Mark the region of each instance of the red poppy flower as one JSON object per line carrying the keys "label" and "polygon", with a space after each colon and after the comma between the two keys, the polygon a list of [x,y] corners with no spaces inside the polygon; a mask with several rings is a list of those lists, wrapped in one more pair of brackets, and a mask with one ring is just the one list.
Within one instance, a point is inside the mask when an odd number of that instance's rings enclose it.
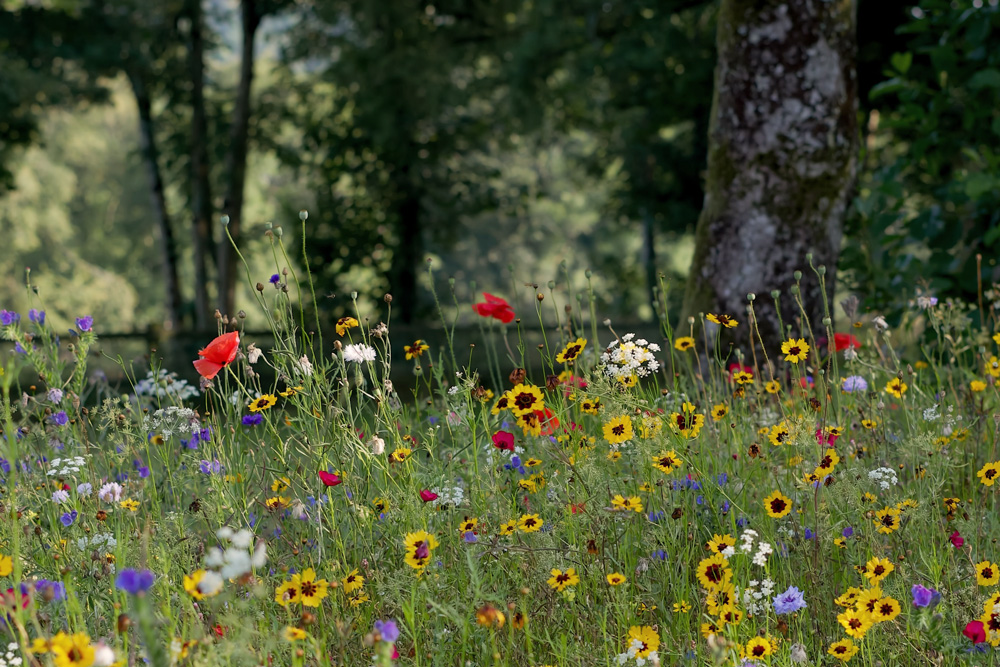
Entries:
{"label": "red poppy flower", "polygon": [[585,501],[584,503],[570,504],[569,507],[571,514],[576,514],[585,512]]}
{"label": "red poppy flower", "polygon": [[512,433],[500,430],[492,436],[492,442],[498,449],[511,451],[515,451],[514,436]]}
{"label": "red poppy flower", "polygon": [[836,352],[839,352],[849,348],[861,348],[862,344],[854,335],[845,333],[834,333],[834,348]]}
{"label": "red poppy flower", "polygon": [[547,436],[552,435],[559,426],[560,424],[559,420],[549,408],[546,407],[541,410],[536,410],[534,411],[539,420],[541,428],[540,435]]}
{"label": "red poppy flower", "polygon": [[964,544],[964,538],[960,535],[959,531],[955,531],[955,532],[951,534],[949,538],[952,544],[956,548],[961,548]]}
{"label": "red poppy flower", "polygon": [[482,317],[491,317],[505,323],[509,323],[515,318],[515,314],[507,301],[503,299],[484,292],[486,303],[478,303],[473,305],[474,310]]}
{"label": "red poppy flower", "polygon": [[335,474],[324,471],[319,471],[318,475],[320,479],[324,485],[329,487],[334,486],[341,484],[343,480],[341,479]]}
{"label": "red poppy flower", "polygon": [[201,358],[192,363],[200,375],[209,380],[213,379],[221,369],[233,361],[237,353],[240,341],[238,332],[233,332],[217,337],[205,348],[198,353]]}
{"label": "red poppy flower", "polygon": [[216,624],[212,629],[214,634],[219,637],[224,637],[228,629],[220,624]]}
{"label": "red poppy flower", "polygon": [[986,635],[984,625],[981,621],[976,620],[968,623],[963,631],[963,635],[967,637],[973,644],[978,644],[986,641]]}
{"label": "red poppy flower", "polygon": [[438,498],[438,494],[426,489],[419,491],[419,495],[422,501],[426,503],[434,500]]}

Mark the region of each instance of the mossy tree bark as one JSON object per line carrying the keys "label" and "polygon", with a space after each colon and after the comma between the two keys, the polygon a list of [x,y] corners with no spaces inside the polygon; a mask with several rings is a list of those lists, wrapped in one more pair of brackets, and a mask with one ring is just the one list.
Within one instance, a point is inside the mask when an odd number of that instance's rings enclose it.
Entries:
{"label": "mossy tree bark", "polygon": [[[745,326],[748,292],[759,295],[753,307],[769,354],[783,338],[770,292],[780,288],[784,323],[793,322],[798,310],[789,294],[795,269],[803,270],[801,289],[805,309],[817,337],[822,335],[823,299],[819,282],[808,266],[805,255],[812,253],[814,265],[826,265],[827,296],[831,298],[844,221],[857,170],[857,130],[855,0],[723,0],[718,23],[718,60],[711,117],[705,199],[697,227],[694,256],[684,303],[684,315],[712,312],[733,315]],[[736,344],[745,346],[749,339],[745,328],[736,329]]]}

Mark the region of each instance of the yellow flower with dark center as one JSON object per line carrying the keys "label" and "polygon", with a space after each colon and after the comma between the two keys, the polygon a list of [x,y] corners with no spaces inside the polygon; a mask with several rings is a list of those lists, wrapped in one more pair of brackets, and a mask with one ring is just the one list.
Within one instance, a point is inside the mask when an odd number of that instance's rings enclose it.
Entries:
{"label": "yellow flower with dark center", "polygon": [[544,398],[540,389],[532,385],[518,384],[510,391],[511,397],[509,406],[515,416],[519,417],[526,414],[530,414],[537,410],[542,410],[544,406]]}
{"label": "yellow flower with dark center", "polygon": [[380,497],[376,497],[372,502],[373,507],[376,513],[381,514],[387,511],[389,506],[388,501]]}
{"label": "yellow flower with dark center", "polygon": [[343,336],[347,331],[349,329],[354,328],[359,326],[359,321],[352,317],[348,316],[339,319],[336,324],[336,331],[339,336]]}
{"label": "yellow flower with dark center", "polygon": [[995,462],[987,463],[977,472],[977,477],[979,477],[983,485],[991,488],[993,485],[1000,476],[1000,461]]}
{"label": "yellow flower with dark center", "polygon": [[486,627],[491,627],[502,628],[505,623],[505,615],[500,611],[491,605],[487,604],[479,608],[476,612],[477,624]]}
{"label": "yellow flower with dark center", "polygon": [[724,626],[727,625],[737,626],[742,620],[744,613],[733,604],[729,604],[719,609],[719,623]]}
{"label": "yellow flower with dark center", "polygon": [[735,328],[739,323],[734,319],[724,314],[717,315],[712,313],[710,313],[705,316],[709,321],[726,328]]}
{"label": "yellow flower with dark center", "polygon": [[876,604],[884,597],[881,587],[877,586],[863,591],[857,597],[854,607],[860,613],[874,614]]}
{"label": "yellow flower with dark center", "polygon": [[693,404],[686,402],[682,404],[680,412],[675,412],[670,415],[669,422],[673,430],[688,439],[693,439],[697,437],[704,424],[704,415],[695,412],[696,408]]}
{"label": "yellow flower with dark center", "polygon": [[732,577],[732,572],[725,557],[717,553],[700,561],[696,573],[697,579],[705,589],[712,590],[718,589],[730,581]]}
{"label": "yellow flower with dark center", "polygon": [[531,435],[533,436],[537,436],[541,434],[541,422],[537,412],[528,412],[517,417],[517,423],[520,425],[525,436]]}
{"label": "yellow flower with dark center", "polygon": [[729,534],[723,535],[714,534],[712,539],[707,542],[706,547],[708,550],[714,553],[721,553],[728,547],[735,547],[735,538]]}
{"label": "yellow flower with dark center", "polygon": [[612,507],[617,510],[626,511],[633,511],[639,513],[643,511],[643,506],[641,500],[638,496],[625,497],[619,494],[613,497],[612,502]]}
{"label": "yellow flower with dark center", "polygon": [[359,569],[355,568],[342,580],[343,589],[345,594],[350,594],[354,591],[362,588],[365,580],[364,576],[359,574]]}
{"label": "yellow flower with dark center", "polygon": [[903,394],[907,391],[908,385],[898,378],[894,378],[887,383],[885,389],[886,392],[898,398],[902,398]]}
{"label": "yellow flower with dark center", "polygon": [[359,606],[366,602],[370,599],[366,592],[363,590],[359,590],[348,598],[350,606],[355,607]]}
{"label": "yellow flower with dark center", "polygon": [[710,614],[716,615],[720,615],[727,606],[734,606],[737,600],[734,584],[726,580],[716,588],[709,591],[706,600],[706,605]]}
{"label": "yellow flower with dark center", "polygon": [[406,447],[398,447],[391,453],[390,457],[390,461],[397,463],[401,463],[405,461],[412,454],[412,450]]}
{"label": "yellow flower with dark center", "polygon": [[429,346],[421,339],[418,339],[410,345],[404,345],[405,360],[409,360],[414,359],[422,356],[424,352],[428,350]]}
{"label": "yellow flower with dark center", "polygon": [[741,385],[754,384],[754,378],[753,374],[747,371],[740,370],[734,373],[733,376],[733,380],[736,384]]}
{"label": "yellow flower with dark center", "polygon": [[290,486],[290,479],[287,477],[283,477],[276,479],[272,482],[271,489],[274,492],[278,493],[282,493],[287,490]]}
{"label": "yellow flower with dark center", "polygon": [[653,466],[657,469],[666,474],[670,474],[672,471],[680,466],[682,461],[673,449],[668,451],[662,451],[652,458]]}
{"label": "yellow flower with dark center", "polygon": [[821,477],[831,473],[841,459],[834,449],[829,449],[825,451],[823,459],[822,459],[814,472],[816,475]]}
{"label": "yellow flower with dark center", "polygon": [[723,419],[728,413],[728,407],[724,404],[717,404],[712,407],[711,414],[714,421],[719,421]]}
{"label": "yellow flower with dark center", "polygon": [[689,613],[691,609],[691,605],[685,600],[682,600],[674,603],[672,608],[674,613],[679,613],[684,614]]}
{"label": "yellow flower with dark center", "polygon": [[602,406],[601,401],[599,397],[585,399],[581,404],[581,408],[583,412],[592,415],[597,415]]}
{"label": "yellow flower with dark center", "polygon": [[607,422],[603,425],[603,433],[605,438],[610,444],[615,445],[630,441],[634,436],[633,426],[631,418],[628,414],[624,414],[613,419]]}
{"label": "yellow flower with dark center", "polygon": [[986,383],[978,380],[973,380],[970,384],[970,388],[972,392],[977,393],[984,391],[988,385]]}
{"label": "yellow flower with dark center", "polygon": [[863,427],[868,430],[874,430],[878,425],[876,420],[867,419],[863,419],[861,423]]}
{"label": "yellow flower with dark center", "polygon": [[303,390],[305,388],[302,386],[297,386],[293,387],[288,387],[283,391],[278,393],[281,396],[287,398],[294,396]]}
{"label": "yellow flower with dark center", "polygon": [[783,421],[782,422],[772,427],[771,428],[768,437],[773,446],[780,446],[786,444],[790,441],[790,430],[787,422]]}
{"label": "yellow flower with dark center", "polygon": [[269,498],[265,501],[265,505],[269,510],[274,511],[280,510],[286,508],[289,504],[288,499],[280,496],[276,496]]}
{"label": "yellow flower with dark center", "polygon": [[511,520],[502,524],[501,524],[499,532],[501,536],[507,536],[512,534],[516,531],[517,525],[517,520]]}
{"label": "yellow flower with dark center", "polygon": [[490,411],[492,415],[498,415],[501,411],[509,409],[512,397],[509,391],[507,391],[500,396]]}
{"label": "yellow flower with dark center", "polygon": [[467,532],[474,531],[478,525],[478,518],[473,518],[466,517],[461,523],[459,528],[459,532],[463,534]]}
{"label": "yellow flower with dark center", "polygon": [[809,353],[810,347],[806,340],[801,339],[790,339],[782,343],[781,347],[781,351],[785,356],[785,360],[792,363],[797,363],[806,359]]}
{"label": "yellow flower with dark center", "polygon": [[780,383],[776,380],[772,380],[765,383],[765,389],[767,393],[772,394],[778,394],[781,389]]}
{"label": "yellow flower with dark center", "polygon": [[848,638],[832,643],[828,649],[828,654],[843,662],[849,661],[859,650],[850,638]]}
{"label": "yellow flower with dark center", "polygon": [[659,416],[646,414],[648,415],[643,416],[640,422],[640,434],[643,439],[648,439],[656,436],[663,430],[663,421]]}
{"label": "yellow flower with dark center", "polygon": [[765,658],[772,654],[772,647],[771,642],[764,638],[760,637],[754,637],[747,642],[744,648],[745,658],[749,660]]}
{"label": "yellow flower with dark center", "polygon": [[626,578],[623,574],[617,573],[611,573],[606,576],[606,580],[610,586],[618,586],[626,582]]}
{"label": "yellow flower with dark center", "polygon": [[576,360],[582,353],[587,343],[587,339],[579,338],[577,340],[567,344],[562,351],[557,354],[556,359],[558,363],[568,364]]}
{"label": "yellow flower with dark center", "polygon": [[895,569],[893,563],[887,559],[883,558],[873,558],[866,563],[863,574],[868,580],[870,585],[874,586],[882,581]]}
{"label": "yellow flower with dark center", "polygon": [[986,369],[989,374],[994,378],[1000,378],[1000,360],[996,355],[992,355],[986,365]]}
{"label": "yellow flower with dark center", "polygon": [[299,600],[305,606],[318,607],[323,599],[327,596],[328,582],[324,579],[316,579],[316,574],[313,568],[307,568],[301,575],[297,574],[292,575],[291,581],[298,585]]}
{"label": "yellow flower with dark center", "polygon": [[207,572],[203,569],[198,569],[190,575],[184,575],[183,580],[183,587],[188,594],[196,600],[200,600],[218,594],[219,590],[215,590],[208,593],[204,592],[200,584]]}
{"label": "yellow flower with dark center", "polygon": [[834,600],[834,603],[842,607],[851,608],[855,607],[857,601],[862,593],[861,589],[854,587],[850,587],[841,595]]}
{"label": "yellow flower with dark center", "polygon": [[873,494],[869,492],[862,493],[861,502],[864,504],[870,504],[876,501],[877,497]]}
{"label": "yellow flower with dark center", "polygon": [[264,394],[250,403],[248,407],[251,412],[261,412],[268,409],[277,403],[277,398],[270,394]]}
{"label": "yellow flower with dark center", "polygon": [[838,621],[843,627],[846,633],[853,638],[862,639],[872,624],[871,617],[866,613],[860,613],[855,610],[851,609],[843,612],[837,616]]}
{"label": "yellow flower with dark center", "polygon": [[574,568],[569,568],[564,572],[555,568],[550,571],[551,576],[547,582],[550,587],[558,592],[562,592],[568,587],[577,585],[580,581],[579,577],[576,573]]}
{"label": "yellow flower with dark center", "polygon": [[638,382],[638,376],[635,374],[631,374],[629,375],[622,375],[617,377],[617,381],[619,385],[625,388],[630,388],[636,386]]}
{"label": "yellow flower with dark center", "polygon": [[674,343],[674,348],[679,351],[686,351],[695,348],[695,342],[694,338],[690,337],[678,337]]}
{"label": "yellow flower with dark center", "polygon": [[875,602],[872,614],[872,619],[876,622],[887,622],[892,620],[901,613],[901,607],[898,601],[891,597],[887,596]]}
{"label": "yellow flower with dark center", "polygon": [[404,541],[406,551],[405,562],[414,569],[421,571],[430,563],[432,551],[437,547],[439,543],[433,535],[422,530],[406,534]]}
{"label": "yellow flower with dark center", "polygon": [[119,502],[120,507],[129,511],[133,512],[133,513],[137,511],[140,505],[138,501],[133,499],[124,499]]}
{"label": "yellow flower with dark center", "polygon": [[90,636],[85,633],[77,633],[69,635],[61,631],[51,640],[51,651],[56,667],[89,667],[94,664],[96,650],[91,644]]}
{"label": "yellow flower with dark center", "polygon": [[282,635],[286,641],[292,642],[302,640],[308,637],[307,633],[303,629],[287,625]]}
{"label": "yellow flower with dark center", "polygon": [[527,515],[523,515],[519,520],[517,526],[520,531],[527,533],[539,531],[545,522],[536,514],[529,514]]}
{"label": "yellow flower with dark center", "polygon": [[884,534],[889,534],[900,528],[900,510],[895,508],[886,507],[876,512],[876,517],[873,521],[877,528],[879,533]]}
{"label": "yellow flower with dark center", "polygon": [[619,451],[611,451],[606,456],[607,460],[612,461],[619,461],[622,457],[622,453]]}
{"label": "yellow flower with dark center", "polygon": [[975,565],[976,577],[977,584],[981,586],[992,586],[1000,582],[1000,567],[996,564],[988,560],[984,560]]}
{"label": "yellow flower with dark center", "polygon": [[525,467],[535,467],[541,465],[542,461],[536,458],[530,458],[523,462]]}
{"label": "yellow flower with dark center", "polygon": [[653,652],[658,650],[660,643],[660,639],[658,633],[650,626],[631,626],[628,635],[628,643],[630,647],[634,640],[639,642],[636,655],[637,658],[646,658]]}
{"label": "yellow flower with dark center", "polygon": [[792,505],[792,500],[777,490],[764,499],[764,504],[767,514],[772,518],[778,519],[783,517],[790,513]]}

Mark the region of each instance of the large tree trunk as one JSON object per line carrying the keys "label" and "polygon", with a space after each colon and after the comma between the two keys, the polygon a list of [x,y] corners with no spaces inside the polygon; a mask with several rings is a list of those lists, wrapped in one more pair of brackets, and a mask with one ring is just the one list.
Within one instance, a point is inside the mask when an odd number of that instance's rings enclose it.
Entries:
{"label": "large tree trunk", "polygon": [[188,46],[192,92],[192,109],[190,147],[192,233],[195,276],[195,326],[200,332],[208,329],[210,310],[208,288],[207,259],[214,251],[211,222],[212,218],[212,207],[207,140],[207,120],[204,93],[204,41],[201,0],[189,0],[188,14],[191,24]]}
{"label": "large tree trunk", "polygon": [[[685,316],[711,312],[733,315],[746,327],[747,293],[757,293],[754,308],[764,342],[772,356],[782,336],[770,292],[776,288],[782,291],[782,317],[787,324],[799,313],[789,293],[795,269],[803,270],[802,299],[816,337],[822,336],[823,294],[804,256],[812,252],[814,265],[825,265],[828,297],[832,295],[844,218],[855,179],[857,154],[855,0],[723,0],[718,21],[718,60],[709,138],[708,165],[704,206],[697,228],[695,251],[685,299]],[[735,329],[738,344],[745,344],[749,337],[744,329]]]}
{"label": "large tree trunk", "polygon": [[[228,230],[234,242],[238,243],[241,229],[248,144],[249,123],[251,114],[251,93],[254,65],[254,47],[255,35],[261,19],[256,0],[241,0],[241,20],[243,32],[240,79],[233,114],[229,147],[226,160],[226,171],[228,179],[224,210],[229,217]],[[219,282],[218,309],[224,313],[232,313],[235,296],[236,262],[235,252],[228,238],[223,237],[218,246],[218,272]]]}
{"label": "large tree trunk", "polygon": [[164,328],[168,330],[181,326],[181,297],[177,269],[177,248],[165,200],[164,184],[159,164],[158,150],[155,138],[150,96],[141,72],[127,71],[138,109],[140,138],[140,152],[148,177],[154,217],[161,236],[162,268],[166,301],[167,317]]}

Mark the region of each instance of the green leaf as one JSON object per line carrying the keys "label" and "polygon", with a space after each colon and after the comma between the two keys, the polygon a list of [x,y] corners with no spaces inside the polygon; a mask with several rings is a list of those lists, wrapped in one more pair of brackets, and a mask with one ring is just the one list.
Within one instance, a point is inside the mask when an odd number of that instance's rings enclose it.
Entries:
{"label": "green leaf", "polygon": [[913,56],[912,52],[903,52],[901,53],[894,53],[891,57],[891,64],[900,74],[906,74],[912,64]]}
{"label": "green leaf", "polygon": [[972,199],[977,199],[988,193],[999,185],[997,179],[991,174],[981,172],[977,172],[970,175],[965,181],[965,194]]}
{"label": "green leaf", "polygon": [[980,89],[985,87],[1000,88],[1000,70],[993,68],[988,68],[978,72],[971,77],[968,82],[968,87],[975,90]]}
{"label": "green leaf", "polygon": [[874,100],[882,96],[898,92],[906,89],[906,83],[900,79],[895,77],[886,81],[880,83],[873,86],[869,94],[869,99]]}

